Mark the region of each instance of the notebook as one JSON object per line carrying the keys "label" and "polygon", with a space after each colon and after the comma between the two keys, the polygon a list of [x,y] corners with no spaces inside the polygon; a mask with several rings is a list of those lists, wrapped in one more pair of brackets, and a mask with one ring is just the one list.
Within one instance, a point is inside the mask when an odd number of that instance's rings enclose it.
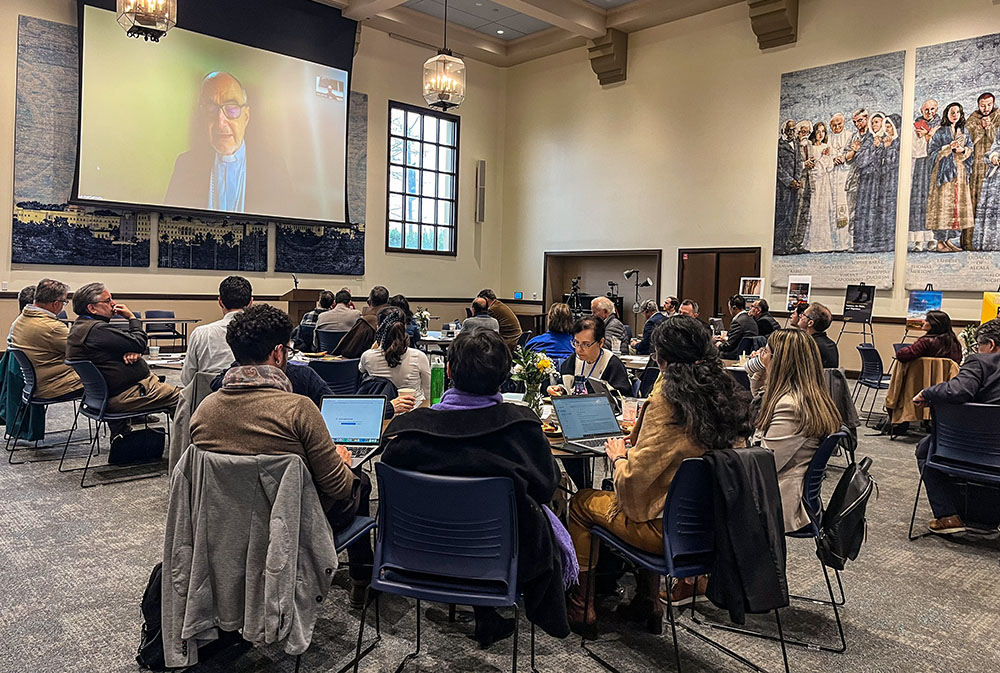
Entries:
{"label": "notebook", "polygon": [[605,441],[610,438],[623,437],[622,432],[608,397],[602,393],[588,395],[566,396],[552,397],[552,403],[565,439],[563,450],[575,453],[604,452]]}
{"label": "notebook", "polygon": [[321,412],[331,437],[335,444],[345,446],[352,454],[351,468],[355,468],[369,458],[380,447],[383,425],[383,414],[386,398],[382,396],[325,396],[322,401]]}

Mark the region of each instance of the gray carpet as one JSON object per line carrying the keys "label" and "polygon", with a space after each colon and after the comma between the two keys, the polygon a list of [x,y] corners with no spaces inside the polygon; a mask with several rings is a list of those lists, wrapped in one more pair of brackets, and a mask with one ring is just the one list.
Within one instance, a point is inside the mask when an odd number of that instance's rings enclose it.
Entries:
{"label": "gray carpet", "polygon": [[[0,466],[0,633],[0,671],[48,673],[71,671],[131,672],[139,669],[133,659],[140,627],[139,603],[149,572],[161,554],[167,479],[159,478],[80,490],[79,473],[59,474],[53,461]],[[863,437],[859,454],[873,456],[880,498],[870,504],[868,539],[858,560],[844,574],[848,605],[841,610],[849,648],[843,655],[789,647],[792,671],[902,671],[949,672],[996,671],[1000,665],[1000,594],[997,590],[999,545],[995,536],[968,535],[907,541],[906,534],[917,478],[912,457],[916,436],[892,442],[886,437]],[[510,640],[481,652],[469,638],[472,616],[464,610],[458,623],[449,623],[444,606],[424,605],[423,655],[411,662],[407,671],[509,671]],[[302,659],[302,671],[335,671],[349,659],[357,635],[358,615],[347,608],[346,574],[341,572],[319,619],[312,646]],[[601,639],[591,647],[626,672],[673,670],[673,649],[668,633],[652,637],[603,614]],[[361,665],[362,672],[392,671],[414,644],[414,604],[391,596],[382,601],[382,642]],[[293,671],[295,661],[276,648],[251,649],[235,645],[197,668],[206,671]],[[582,651],[577,637],[560,641],[538,634],[538,670],[586,672],[603,670]],[[795,593],[821,597],[826,589],[810,540],[789,540],[789,583]],[[794,602],[782,617],[787,634],[833,642],[837,633],[830,608]],[[747,670],[683,631],[678,636],[685,671]],[[770,671],[781,670],[780,652],[774,643],[714,632],[718,639]],[[48,428],[68,427],[71,409],[67,405],[49,415]],[[522,619],[520,667],[528,668],[528,628]],[[753,618],[751,624],[773,632],[773,619]],[[930,517],[924,500],[917,521]]]}

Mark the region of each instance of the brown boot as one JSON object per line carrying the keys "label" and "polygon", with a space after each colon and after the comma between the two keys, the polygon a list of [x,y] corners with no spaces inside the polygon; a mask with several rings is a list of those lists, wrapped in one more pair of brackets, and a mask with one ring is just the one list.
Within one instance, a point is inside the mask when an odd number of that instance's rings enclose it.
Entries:
{"label": "brown boot", "polygon": [[661,577],[659,575],[644,569],[639,569],[636,573],[636,592],[632,601],[626,605],[619,606],[615,614],[621,619],[632,622],[645,622],[647,631],[653,634],[662,634],[663,620],[663,608],[658,598]]}
{"label": "brown boot", "polygon": [[571,630],[587,639],[596,639],[597,635],[595,600],[595,584],[596,574],[592,572],[580,571],[579,576],[579,584],[571,588],[567,594],[567,615]]}

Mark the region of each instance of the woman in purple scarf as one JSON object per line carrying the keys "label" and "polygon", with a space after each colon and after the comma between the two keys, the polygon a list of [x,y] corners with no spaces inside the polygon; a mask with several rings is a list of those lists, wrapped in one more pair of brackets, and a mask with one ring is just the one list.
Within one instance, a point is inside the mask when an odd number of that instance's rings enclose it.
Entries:
{"label": "woman in purple scarf", "polygon": [[[448,373],[454,385],[433,408],[420,408],[394,418],[384,433],[389,440],[380,461],[392,467],[434,475],[472,477],[509,477],[514,484],[517,513],[519,545],[518,590],[524,596],[526,617],[552,636],[562,638],[569,634],[563,590],[563,567],[559,545],[543,506],[552,499],[561,474],[538,418],[529,408],[504,402],[498,390],[511,369],[511,356],[501,337],[492,330],[462,331],[448,350]],[[511,618],[501,618],[494,608],[475,607],[475,637],[483,648],[512,634],[514,625]]]}

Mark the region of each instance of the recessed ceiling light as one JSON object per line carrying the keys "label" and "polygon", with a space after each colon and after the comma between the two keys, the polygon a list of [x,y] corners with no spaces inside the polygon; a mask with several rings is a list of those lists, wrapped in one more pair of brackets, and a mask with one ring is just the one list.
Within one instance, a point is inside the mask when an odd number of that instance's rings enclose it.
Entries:
{"label": "recessed ceiling light", "polygon": [[500,29],[499,29],[495,32],[499,35],[500,35],[504,34],[504,30]]}
{"label": "recessed ceiling light", "polygon": [[484,6],[483,5],[483,3],[481,2],[474,2],[475,6],[480,7]]}

